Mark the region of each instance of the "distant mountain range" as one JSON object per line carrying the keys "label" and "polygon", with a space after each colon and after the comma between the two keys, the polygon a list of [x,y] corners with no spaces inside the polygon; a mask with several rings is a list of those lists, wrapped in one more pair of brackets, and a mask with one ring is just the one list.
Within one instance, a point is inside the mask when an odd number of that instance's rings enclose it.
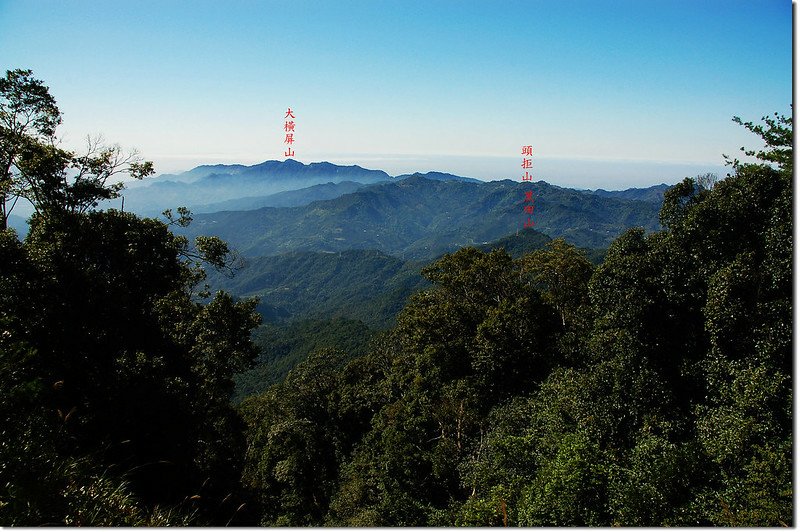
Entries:
{"label": "distant mountain range", "polygon": [[331,182],[312,186],[296,190],[289,190],[269,195],[237,198],[205,205],[194,206],[191,211],[201,213],[240,210],[252,210],[265,207],[290,207],[306,205],[314,201],[335,198],[353,192],[366,185],[362,183],[358,183],[351,181],[344,181],[339,183]]}
{"label": "distant mountain range", "polygon": [[[479,245],[501,237],[522,225],[523,189],[535,188],[535,228],[555,238],[560,236],[581,247],[603,249],[626,228],[639,225],[650,231],[659,229],[657,214],[668,184],[621,191],[567,189],[541,182],[532,185],[508,180],[487,182],[443,172],[413,173],[393,177],[382,171],[322,162],[305,164],[289,159],[285,161],[267,161],[254,165],[203,165],[183,173],[163,175],[131,184],[124,192],[124,209],[145,216],[159,216],[164,209],[187,205],[194,213],[195,223],[186,231],[186,235],[210,234],[222,237],[247,256],[275,255],[292,251],[341,251],[349,249],[375,249],[404,258],[426,260],[465,245]],[[23,219],[12,216],[9,223],[23,235],[28,231]],[[100,208],[123,208],[121,198],[104,204]]]}
{"label": "distant mountain range", "polygon": [[[441,172],[414,173],[392,176],[383,171],[366,169],[356,165],[341,166],[326,162],[304,164],[291,159],[283,161],[272,160],[250,166],[237,164],[229,165],[203,165],[179,174],[165,174],[139,182],[130,183],[124,193],[125,209],[146,216],[157,216],[165,209],[185,206],[194,212],[213,212],[223,210],[248,210],[266,207],[287,207],[303,205],[315,200],[334,198],[354,191],[357,186],[420,177],[435,181],[454,181],[472,183],[483,183],[478,179]],[[637,199],[647,201],[659,201],[668,185],[659,185],[645,189],[630,189],[626,191],[586,191],[593,194],[621,199]],[[321,186],[328,186],[308,191],[308,195],[298,194],[275,196],[280,193]],[[105,205],[118,208],[122,206],[121,199]]]}
{"label": "distant mountain range", "polygon": [[658,213],[660,205],[655,202],[611,197],[553,186],[542,181],[530,184],[511,181],[473,182],[457,180],[439,181],[415,175],[404,179],[364,186],[353,192],[331,199],[315,201],[303,206],[196,214],[194,223],[184,231],[187,236],[212,235],[221,237],[246,256],[265,256],[300,250],[337,252],[352,249],[374,249],[403,258],[425,260],[466,245],[479,245],[502,237],[523,225],[524,190],[533,189],[536,197],[533,218],[536,229],[554,238],[562,237],[582,248],[604,248],[628,227],[640,226],[649,231],[659,230]]}
{"label": "distant mountain range", "polygon": [[[196,210],[208,208],[210,204],[249,197],[256,197],[328,183],[354,182],[368,184],[391,180],[391,176],[383,171],[365,169],[359,166],[340,166],[325,162],[306,164],[290,159],[283,161],[267,161],[252,166],[234,165],[201,166],[178,175],[163,175],[130,185],[124,192],[125,209],[146,216],[159,215],[164,209],[185,206]],[[119,208],[122,201],[117,200],[109,205]]]}
{"label": "distant mountain range", "polygon": [[[414,173],[393,177],[383,171],[323,163],[304,164],[291,160],[266,162],[255,165],[205,165],[177,175],[166,175],[141,183],[125,191],[125,209],[152,216],[164,209],[188,204],[193,210],[194,222],[187,228],[175,230],[189,236],[218,235],[247,258],[249,265],[231,280],[212,272],[209,279],[214,289],[226,289],[239,296],[262,296],[260,311],[270,321],[292,320],[298,317],[345,317],[381,327],[391,321],[410,293],[427,285],[418,272],[422,265],[468,244],[486,250],[501,246],[514,256],[543,247],[550,238],[561,237],[586,250],[596,264],[612,240],[629,227],[640,226],[649,231],[659,230],[658,213],[667,184],[623,191],[575,190],[551,185],[545,182],[484,181],[442,172]],[[522,230],[524,190],[534,190],[535,206],[532,217],[536,230]],[[23,237],[28,229],[23,217],[12,215],[8,221]]]}

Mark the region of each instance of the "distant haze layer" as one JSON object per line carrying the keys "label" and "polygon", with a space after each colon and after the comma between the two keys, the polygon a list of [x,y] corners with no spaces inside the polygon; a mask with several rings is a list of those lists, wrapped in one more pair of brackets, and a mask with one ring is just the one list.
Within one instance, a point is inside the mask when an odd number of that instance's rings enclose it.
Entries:
{"label": "distant haze layer", "polygon": [[[719,162],[688,162],[680,163],[656,161],[552,158],[538,157],[534,156],[534,177],[556,185],[573,188],[620,190],[631,188],[642,188],[661,183],[674,184],[686,177],[691,177],[712,172],[722,178],[731,170],[722,164],[722,154]],[[521,159],[514,157],[495,157],[448,155],[378,154],[320,154],[296,158],[302,163],[326,161],[339,165],[358,165],[364,168],[382,170],[391,175],[419,172],[423,173],[431,171],[444,172],[486,180],[512,179],[517,181],[522,174],[517,170]],[[203,164],[254,164],[275,156],[238,154],[233,156],[217,154],[208,156],[152,156],[158,173],[179,173]]]}

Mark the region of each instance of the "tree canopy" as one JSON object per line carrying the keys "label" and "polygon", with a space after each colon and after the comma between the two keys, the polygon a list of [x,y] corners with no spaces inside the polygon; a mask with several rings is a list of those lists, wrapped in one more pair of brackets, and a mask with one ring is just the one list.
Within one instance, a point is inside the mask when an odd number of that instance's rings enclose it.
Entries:
{"label": "tree canopy", "polygon": [[202,523],[225,523],[235,517],[244,497],[238,481],[243,455],[240,419],[230,404],[234,374],[246,368],[257,353],[249,333],[259,323],[254,301],[236,301],[223,292],[203,298],[203,263],[224,267],[227,246],[217,239],[199,239],[195,244],[170,232],[169,223],[187,223],[189,213],[180,209],[180,217],[162,221],[113,210],[95,210],[99,201],[117,195],[121,186],[109,180],[121,169],[136,177],[152,172],[152,165],[125,154],[119,148],[96,145],[83,157],[57,148],[51,141],[61,117],[46,87],[27,71],[13,71],[2,84],[2,151],[7,169],[3,200],[13,193],[29,199],[35,208],[26,240],[20,242],[12,230],[0,230],[0,378],[3,442],[0,448],[0,518],[4,524],[142,525]]}
{"label": "tree canopy", "polygon": [[[561,239],[515,257],[503,249],[461,248],[422,268],[426,289],[409,297],[391,329],[378,333],[348,319],[297,323],[286,334],[269,327],[250,337],[260,320],[254,300],[237,300],[225,292],[209,293],[204,270],[231,266],[228,245],[216,238],[187,239],[170,231],[192,221],[184,207],[155,220],[97,206],[121,191],[113,177],[124,171],[135,177],[152,173],[152,164],[98,142],[84,156],[60,149],[53,140],[61,115],[47,88],[28,71],[16,70],[0,82],[1,225],[0,230],[0,522],[5,525],[524,526],[793,526],[792,353],[793,180],[791,120],[777,115],[760,125],[734,119],[763,140],[764,148],[742,150],[755,161],[731,160],[731,175],[688,178],[664,193],[660,232],[632,228],[613,241],[599,266]],[[25,197],[36,208],[24,241],[4,223],[17,197]],[[233,406],[234,376],[254,392]],[[249,369],[256,358],[262,363],[285,362],[269,372]]]}
{"label": "tree canopy", "polygon": [[[594,267],[579,251],[559,239],[516,260],[501,250],[487,252],[465,247],[422,270],[433,288],[411,297],[392,328],[367,353],[344,364],[309,363],[328,372],[322,387],[305,387],[294,377],[243,403],[249,443],[245,482],[261,495],[261,524],[389,526],[471,525],[574,526],[772,526],[792,524],[792,287],[792,192],[790,120],[778,116],[762,126],[742,124],[765,140],[763,150],[744,150],[758,162],[732,162],[733,174],[721,180],[705,175],[686,179],[666,193],[661,215],[664,230],[650,234],[634,228],[614,241],[600,267]],[[277,420],[296,431],[295,446],[266,434]],[[320,470],[281,476],[284,462],[320,464]],[[314,415],[300,403],[323,408]],[[299,403],[287,398],[305,394]]]}

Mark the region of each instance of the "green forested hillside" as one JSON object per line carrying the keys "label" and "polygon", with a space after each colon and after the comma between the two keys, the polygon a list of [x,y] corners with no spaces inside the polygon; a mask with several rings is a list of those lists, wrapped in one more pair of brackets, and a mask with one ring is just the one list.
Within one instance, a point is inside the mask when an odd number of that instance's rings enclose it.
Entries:
{"label": "green forested hillside", "polygon": [[767,119],[767,128],[745,124],[769,143],[760,159],[777,165],[734,163],[734,175],[715,184],[690,178],[667,192],[660,216],[666,230],[649,235],[635,228],[615,240],[602,264],[595,268],[578,250],[562,241],[514,260],[502,250],[488,253],[470,247],[446,256],[422,270],[434,287],[411,298],[392,329],[359,359],[333,349],[316,352],[265,393],[246,399],[240,408],[249,428],[244,482],[258,493],[262,525],[417,526],[443,525],[586,526],[792,526],[792,181],[790,120]]}
{"label": "green forested hillside", "polygon": [[[375,249],[406,259],[429,260],[467,245],[481,245],[505,236],[522,225],[523,191],[531,185],[509,181],[479,183],[431,180],[418,176],[395,182],[375,184],[335,199],[315,202],[306,206],[291,208],[267,208],[251,211],[225,212],[195,215],[195,222],[187,230],[186,235],[208,234],[218,236],[247,256],[273,255],[289,251],[341,251],[349,249]],[[626,228],[640,226],[649,231],[658,229],[658,205],[651,202],[613,199],[561,188],[541,182],[532,185],[536,195],[535,228],[553,238],[562,237],[579,247],[604,248]]]}
{"label": "green forested hillside", "polygon": [[[262,257],[248,262],[233,278],[211,270],[208,281],[216,288],[224,288],[235,295],[257,297],[261,302],[256,308],[268,323],[259,328],[254,340],[259,352],[254,367],[235,376],[236,388],[234,401],[238,402],[250,395],[261,392],[283,379],[290,369],[307,358],[310,353],[319,348],[338,348],[354,356],[361,356],[374,332],[370,327],[381,329],[394,325],[396,314],[400,311],[411,294],[431,285],[420,273],[422,263],[404,262],[375,251],[349,251],[341,253],[295,253],[273,257]],[[545,247],[551,238],[530,228],[483,246],[487,250],[502,248],[515,258]],[[591,250],[596,257],[599,250]]]}
{"label": "green forested hillside", "polygon": [[404,174],[396,176],[394,180],[402,180],[411,177],[422,177],[430,180],[447,181],[459,181],[466,182],[481,183],[482,181],[478,179],[454,175],[454,174],[432,171],[424,173],[416,172],[412,174]]}
{"label": "green forested hillside", "polygon": [[[514,258],[518,258],[527,253],[544,248],[552,239],[546,235],[533,229],[521,229],[514,233],[489,243],[475,247],[483,251],[491,251],[495,249],[503,249]],[[602,262],[607,250],[603,249],[582,248],[582,250],[591,262],[596,265]]]}
{"label": "green forested hillside", "polygon": [[[549,241],[543,249],[524,249],[542,236],[524,232],[519,256],[465,246],[421,267],[428,286],[407,298],[392,327],[379,333],[357,320],[323,318],[258,329],[257,302],[204,288],[209,265],[226,272],[234,265],[226,243],[201,235],[192,241],[172,231],[191,222],[184,208],[162,221],[96,207],[120,194],[110,178],[122,172],[138,179],[153,172],[152,164],[109,144],[80,155],[52,144],[62,116],[48,88],[29,71],[13,70],[0,79],[0,153],[6,168],[0,193],[0,523],[4,526],[165,526],[169,525],[264,526],[793,526],[793,136],[791,119],[776,115],[756,124],[734,119],[764,143],[746,154],[755,162],[731,161],[731,176],[717,182],[706,177],[688,178],[666,192],[659,213],[660,231],[631,228],[613,240],[599,266],[563,238]],[[419,206],[416,237],[434,238],[427,230],[444,222],[425,198],[430,189],[440,192],[440,209],[453,183],[411,179],[314,208],[349,216],[356,226],[385,217],[380,205],[404,212],[404,189]],[[313,281],[353,307],[364,305],[372,282],[414,277],[407,263],[378,252],[351,251],[329,262],[340,269]],[[486,214],[511,200],[510,184],[454,183],[467,189]],[[18,196],[36,208],[24,240],[6,224]],[[549,200],[550,218],[583,212],[576,192],[564,191],[559,204]],[[282,258],[297,272],[320,263],[319,254],[297,253]],[[617,201],[618,210],[602,214],[615,223],[647,213]],[[334,279],[360,287],[357,299],[333,290]],[[263,270],[288,282],[295,278],[274,266]]]}
{"label": "green forested hillside", "polygon": [[259,297],[258,310],[267,321],[283,321],[298,317],[322,319],[341,317],[360,320],[372,326],[382,328],[389,325],[410,294],[429,284],[418,274],[422,263],[404,261],[373,250],[349,250],[335,253],[296,252],[270,257],[260,257],[246,260],[245,266],[232,277],[211,271],[209,280],[213,287],[225,289],[236,295]]}

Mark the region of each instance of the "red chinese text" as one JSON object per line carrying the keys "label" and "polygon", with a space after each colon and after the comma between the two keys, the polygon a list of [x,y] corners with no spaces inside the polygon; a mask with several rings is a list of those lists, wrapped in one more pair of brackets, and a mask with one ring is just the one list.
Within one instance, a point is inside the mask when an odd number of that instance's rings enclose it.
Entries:
{"label": "red chinese text", "polygon": [[285,119],[284,130],[285,134],[284,139],[284,144],[288,145],[284,155],[286,157],[292,157],[296,154],[293,149],[293,145],[295,141],[294,135],[295,127],[295,121],[294,123],[295,116],[290,106],[286,112],[284,119]]}
{"label": "red chinese text", "polygon": [[[533,175],[527,170],[533,168],[533,149],[531,145],[527,145],[521,147],[521,154],[523,157],[521,166],[525,171],[521,178],[523,182],[533,182]],[[527,190],[525,193],[523,205],[523,213],[527,216],[523,223],[523,228],[531,228],[535,226],[532,217],[534,210],[534,203],[533,190]]]}

